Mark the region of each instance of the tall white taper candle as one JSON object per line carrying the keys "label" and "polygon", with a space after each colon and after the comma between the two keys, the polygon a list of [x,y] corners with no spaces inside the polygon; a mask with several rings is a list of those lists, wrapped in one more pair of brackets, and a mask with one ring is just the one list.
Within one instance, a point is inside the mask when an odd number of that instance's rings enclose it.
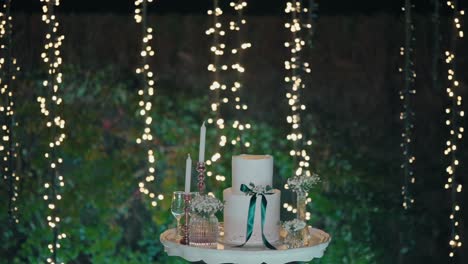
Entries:
{"label": "tall white taper candle", "polygon": [[205,148],[206,134],[206,130],[205,123],[204,121],[200,129],[200,137],[199,154],[199,162],[205,162]]}
{"label": "tall white taper candle", "polygon": [[190,193],[191,176],[192,166],[192,161],[189,153],[188,156],[186,160],[186,165],[185,182],[185,193]]}

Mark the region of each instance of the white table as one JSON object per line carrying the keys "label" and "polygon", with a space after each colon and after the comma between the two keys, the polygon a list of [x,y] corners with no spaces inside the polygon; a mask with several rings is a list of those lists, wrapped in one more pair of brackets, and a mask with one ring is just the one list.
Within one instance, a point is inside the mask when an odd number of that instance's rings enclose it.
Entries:
{"label": "white table", "polygon": [[160,239],[165,248],[166,253],[170,256],[178,256],[192,262],[199,261],[203,261],[208,264],[232,263],[249,264],[259,264],[263,263],[270,264],[282,264],[295,261],[302,261],[307,262],[313,259],[322,257],[332,238],[328,234],[321,230],[310,227],[308,227],[310,235],[309,246],[300,248],[289,249],[281,242],[274,244],[277,250],[271,250],[264,247],[253,246],[235,247],[223,244],[219,242],[216,249],[203,248],[185,245],[180,244],[175,238],[176,230],[172,229],[167,230],[161,234]]}

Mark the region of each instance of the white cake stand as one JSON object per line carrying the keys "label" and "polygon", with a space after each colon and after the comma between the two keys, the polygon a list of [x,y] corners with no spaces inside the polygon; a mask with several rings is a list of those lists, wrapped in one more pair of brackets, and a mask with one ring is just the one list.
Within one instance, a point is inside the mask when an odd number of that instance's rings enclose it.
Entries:
{"label": "white cake stand", "polygon": [[[297,261],[310,261],[315,258],[321,258],[323,255],[331,240],[331,238],[328,234],[321,230],[310,227],[308,227],[310,235],[309,246],[299,248],[289,249],[280,242],[273,245],[279,250],[271,250],[264,247],[253,246],[237,247],[228,245],[218,242],[217,248],[213,249],[190,246],[180,244],[175,238],[176,230],[172,229],[167,230],[161,234],[160,239],[165,248],[166,253],[170,256],[178,256],[192,262],[197,261],[203,261],[208,264],[232,263],[251,264],[259,264],[263,263],[270,264],[282,264]],[[285,232],[281,232],[283,236]]]}

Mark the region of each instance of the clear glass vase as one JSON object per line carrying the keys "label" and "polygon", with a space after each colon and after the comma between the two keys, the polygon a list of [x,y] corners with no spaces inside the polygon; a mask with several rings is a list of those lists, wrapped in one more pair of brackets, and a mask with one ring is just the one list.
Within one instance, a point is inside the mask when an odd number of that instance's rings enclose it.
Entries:
{"label": "clear glass vase", "polygon": [[307,196],[304,194],[297,193],[297,202],[296,206],[297,210],[297,219],[306,222],[306,212]]}
{"label": "clear glass vase", "polygon": [[289,248],[299,248],[304,246],[303,235],[303,230],[305,229],[301,229],[301,230],[289,232],[286,237],[284,241],[284,242],[288,247]]}
{"label": "clear glass vase", "polygon": [[189,237],[190,245],[192,246],[210,248],[217,248],[217,243],[219,231],[219,225],[217,217],[213,214],[206,216],[201,215],[196,213],[192,213],[190,218],[189,229]]}
{"label": "clear glass vase", "polygon": [[[301,193],[297,193],[297,202],[296,206],[297,210],[297,216],[296,214],[297,219],[307,223],[306,214],[307,197],[306,194]],[[295,232],[298,232],[297,236],[300,236],[301,242],[302,240],[302,245],[308,245],[309,237],[308,229],[307,226],[305,228],[301,230]]]}

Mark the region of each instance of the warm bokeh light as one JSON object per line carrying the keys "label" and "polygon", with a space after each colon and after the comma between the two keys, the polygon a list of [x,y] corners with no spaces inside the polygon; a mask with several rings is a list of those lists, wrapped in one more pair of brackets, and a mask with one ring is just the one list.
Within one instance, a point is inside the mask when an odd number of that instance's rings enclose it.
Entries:
{"label": "warm bokeh light", "polygon": [[459,232],[459,224],[462,214],[459,199],[461,197],[462,185],[458,177],[460,177],[457,173],[457,168],[460,164],[458,157],[458,150],[457,145],[459,145],[463,136],[464,129],[461,123],[464,116],[464,112],[462,106],[462,98],[457,74],[456,63],[456,43],[457,39],[463,38],[463,31],[461,25],[461,21],[464,14],[464,10],[458,10],[457,1],[447,1],[447,6],[452,10],[453,14],[451,33],[452,35],[450,50],[445,51],[445,62],[447,66],[447,75],[448,85],[446,89],[447,96],[450,101],[450,106],[444,110],[448,117],[445,122],[449,130],[449,134],[444,151],[444,156],[448,157],[449,163],[446,168],[447,180],[444,187],[451,193],[451,211],[449,217],[451,229],[449,243],[450,250],[449,257],[453,258],[457,252],[457,249],[462,246],[461,238]]}
{"label": "warm bokeh light", "polygon": [[59,232],[59,228],[61,219],[58,213],[57,201],[61,199],[60,191],[65,184],[64,177],[60,174],[60,169],[63,159],[60,154],[60,147],[63,143],[66,137],[65,132],[65,121],[61,115],[63,114],[62,103],[62,99],[58,89],[62,86],[63,75],[60,68],[63,62],[60,49],[63,43],[65,36],[59,33],[59,23],[53,9],[61,3],[57,0],[41,0],[42,4],[42,20],[45,24],[47,29],[45,36],[45,40],[44,51],[40,54],[48,73],[47,79],[43,81],[43,85],[46,90],[44,96],[38,96],[37,101],[40,106],[40,111],[43,116],[49,139],[49,149],[44,154],[50,168],[51,177],[44,177],[47,179],[44,185],[46,195],[42,196],[48,208],[47,218],[47,222],[53,233],[53,239],[48,246],[51,256],[47,259],[47,263],[62,263],[57,256],[57,251],[61,246],[60,241],[67,236]]}
{"label": "warm bokeh light", "polygon": [[148,57],[153,57],[155,52],[151,45],[151,44],[154,39],[154,32],[153,28],[147,25],[147,4],[153,2],[152,0],[136,0],[134,18],[137,24],[141,24],[142,28],[142,35],[140,57],[140,64],[136,69],[136,73],[141,76],[141,81],[142,87],[137,91],[140,98],[138,104],[139,108],[138,112],[144,124],[144,128],[142,134],[136,139],[136,143],[143,147],[147,156],[146,161],[146,169],[144,179],[140,180],[138,184],[139,191],[151,200],[151,204],[154,208],[158,204],[157,199],[161,200],[165,197],[161,194],[156,195],[153,191],[150,191],[150,186],[155,182],[156,163],[155,152],[151,146],[154,139],[151,129],[151,125],[153,121],[151,115],[152,103],[155,92],[155,84],[154,77],[155,77],[147,60]]}
{"label": "warm bokeh light", "polygon": [[1,45],[0,52],[0,70],[2,73],[2,78],[0,78],[0,122],[0,163],[2,166],[0,173],[7,184],[8,196],[8,212],[10,220],[15,223],[19,223],[17,202],[18,196],[18,187],[20,178],[16,171],[17,149],[19,144],[14,133],[18,125],[15,119],[15,96],[13,85],[16,79],[16,76],[20,69],[16,64],[16,60],[12,55],[12,45],[11,41],[12,35],[12,17],[10,14],[11,1],[5,1],[2,7],[2,12],[0,12],[0,41]]}
{"label": "warm bokeh light", "polygon": [[[208,10],[207,14],[213,17],[213,26],[206,30],[206,35],[212,36],[213,43],[209,50],[213,53],[213,62],[208,65],[207,70],[213,73],[213,80],[210,86],[210,90],[214,99],[211,104],[211,109],[214,117],[207,120],[209,124],[215,124],[219,133],[217,147],[219,150],[205,164],[212,165],[221,160],[222,156],[221,149],[226,147],[228,142],[233,146],[237,146],[242,149],[251,147],[251,144],[244,135],[245,130],[251,129],[252,125],[239,119],[226,121],[221,114],[221,109],[228,109],[236,112],[238,117],[244,116],[249,107],[242,99],[240,92],[243,87],[243,74],[246,70],[242,63],[242,57],[247,49],[251,47],[251,43],[247,42],[243,39],[246,24],[247,22],[243,15],[243,11],[247,6],[247,1],[241,0],[236,2],[232,1],[228,4],[236,16],[224,26],[220,18],[224,13],[219,4],[218,0],[214,0],[213,10]],[[236,133],[229,137],[224,131],[225,125],[229,125],[234,129]],[[228,36],[232,38],[237,36],[237,42],[228,47],[224,42]],[[225,77],[228,73],[233,73],[237,77],[232,81],[227,81]],[[226,177],[223,175],[215,175],[216,181],[225,181]],[[223,63],[227,59],[227,56],[230,56],[231,66]],[[207,175],[210,177],[214,173],[208,168]],[[228,27],[227,32],[223,27]]]}
{"label": "warm bokeh light", "polygon": [[285,23],[285,27],[291,32],[291,39],[287,42],[285,42],[285,46],[289,51],[291,55],[290,59],[285,61],[285,68],[287,72],[285,79],[287,85],[287,89],[286,97],[291,111],[287,117],[287,121],[291,126],[291,131],[287,136],[287,140],[292,142],[293,147],[290,151],[290,155],[294,157],[296,161],[295,170],[295,175],[300,175],[304,173],[310,176],[309,166],[309,162],[307,162],[310,158],[305,147],[310,144],[302,144],[307,141],[303,135],[301,125],[301,112],[307,108],[300,102],[301,90],[305,88],[305,84],[302,76],[310,71],[309,63],[302,61],[302,52],[305,46],[304,36],[306,32],[300,19],[302,12],[307,12],[307,8],[302,7],[300,1],[287,2],[285,12],[291,16],[291,21]]}
{"label": "warm bokeh light", "polygon": [[405,0],[405,4],[402,10],[404,15],[405,41],[404,45],[400,49],[400,54],[403,58],[404,63],[404,67],[399,69],[403,76],[404,84],[403,88],[399,92],[399,96],[402,103],[402,109],[399,117],[402,123],[403,130],[401,134],[402,140],[401,144],[403,159],[401,166],[404,177],[404,183],[402,187],[402,192],[403,200],[402,205],[404,209],[409,209],[414,202],[414,198],[411,192],[412,187],[415,183],[416,179],[414,173],[415,156],[413,148],[414,112],[412,108],[413,97],[416,94],[415,85],[416,74],[414,68],[414,61],[413,63],[415,40],[414,32],[413,13],[412,15],[413,5],[411,0]]}
{"label": "warm bokeh light", "polygon": [[[285,28],[290,32],[290,39],[283,44],[288,50],[291,57],[284,62],[284,66],[287,73],[284,79],[287,87],[286,98],[290,108],[290,112],[286,119],[291,128],[290,133],[286,136],[287,140],[291,142],[292,147],[289,153],[294,159],[294,176],[301,175],[311,176],[310,165],[309,161],[310,159],[307,148],[312,144],[311,140],[306,139],[302,131],[301,114],[306,109],[305,105],[301,103],[301,95],[306,86],[304,79],[304,75],[311,72],[310,64],[304,60],[303,52],[306,47],[306,40],[312,26],[311,21],[307,22],[303,21],[304,15],[308,15],[312,10],[302,5],[302,2],[294,0],[286,3],[285,12],[290,19],[284,24]],[[286,208],[288,212],[295,212],[296,209],[290,205]]]}

